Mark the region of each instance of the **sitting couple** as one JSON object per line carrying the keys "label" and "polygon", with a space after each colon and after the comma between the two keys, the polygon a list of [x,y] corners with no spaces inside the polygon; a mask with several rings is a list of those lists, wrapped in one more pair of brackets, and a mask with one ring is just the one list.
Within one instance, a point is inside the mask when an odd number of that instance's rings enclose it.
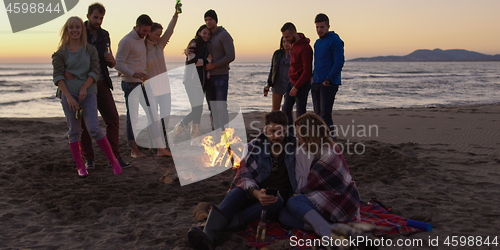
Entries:
{"label": "sitting couple", "polygon": [[[290,227],[314,232],[320,236],[329,236],[331,223],[351,221],[359,210],[359,193],[340,150],[328,136],[330,132],[321,118],[315,114],[307,113],[297,118],[294,124],[297,132],[297,140],[287,133],[288,118],[282,111],[274,111],[265,115],[265,131],[247,145],[247,154],[242,160],[237,173],[226,196],[218,208],[214,206],[209,215],[204,228],[192,227],[188,234],[189,242],[198,249],[213,249],[220,234],[225,231],[240,231],[246,228],[247,223],[259,219],[262,209],[266,210],[268,218],[278,218],[281,223]],[[267,195],[265,188],[274,188],[279,190],[278,196]]]}

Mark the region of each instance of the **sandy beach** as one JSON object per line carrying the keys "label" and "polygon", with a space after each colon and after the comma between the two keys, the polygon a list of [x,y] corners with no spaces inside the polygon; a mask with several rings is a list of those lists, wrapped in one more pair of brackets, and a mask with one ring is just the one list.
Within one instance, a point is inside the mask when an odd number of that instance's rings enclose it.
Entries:
{"label": "sandy beach", "polygon": [[[0,160],[0,249],[191,249],[186,236],[190,226],[197,223],[190,213],[200,201],[218,205],[225,195],[235,171],[229,170],[211,178],[183,187],[177,182],[170,184],[159,183],[159,178],[168,171],[175,172],[172,158],[157,158],[146,148],[141,149],[149,158],[132,160],[125,136],[125,117],[120,118],[120,146],[124,159],[133,164],[132,168],[124,170],[120,176],[113,175],[104,155],[94,142],[97,169],[89,172],[90,176],[84,179],[78,178],[65,134],[68,130],[65,118],[0,118]],[[428,222],[434,227],[432,232],[422,232],[410,235],[384,236],[393,239],[423,239],[423,246],[403,247],[407,249],[428,249],[428,239],[439,238],[439,249],[443,248],[447,236],[469,236],[500,237],[500,118],[500,105],[334,111],[334,121],[337,126],[338,143],[345,145],[344,155],[360,191],[362,200],[368,201],[372,196],[393,208],[392,212],[405,218]],[[241,236],[229,232],[219,249],[247,249]],[[254,123],[262,119],[263,113],[244,114],[248,137],[255,133],[250,127],[263,127]],[[495,249],[495,245],[482,247],[467,246],[460,249]],[[175,124],[180,118],[172,116],[171,123]]]}

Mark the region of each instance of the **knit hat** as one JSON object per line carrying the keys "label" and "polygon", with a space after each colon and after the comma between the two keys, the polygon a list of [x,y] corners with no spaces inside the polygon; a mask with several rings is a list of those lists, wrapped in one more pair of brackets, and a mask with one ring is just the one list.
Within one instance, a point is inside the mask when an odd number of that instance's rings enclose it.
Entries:
{"label": "knit hat", "polygon": [[217,24],[218,20],[217,15],[215,11],[212,9],[209,10],[205,13],[204,18],[209,17],[213,18],[216,22]]}

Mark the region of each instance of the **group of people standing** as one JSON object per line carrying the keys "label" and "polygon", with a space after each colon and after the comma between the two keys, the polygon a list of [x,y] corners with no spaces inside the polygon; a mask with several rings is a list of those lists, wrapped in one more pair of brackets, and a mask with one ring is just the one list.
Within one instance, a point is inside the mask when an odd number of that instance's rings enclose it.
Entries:
{"label": "group of people standing", "polygon": [[[344,62],[343,43],[337,34],[329,31],[329,20],[325,14],[317,14],[315,21],[319,37],[314,46],[314,54],[307,38],[296,30],[292,23],[286,23],[281,30],[280,50],[274,53],[266,92],[272,86],[273,94],[273,111],[264,115],[265,125],[262,133],[248,144],[237,172],[226,196],[219,207],[213,207],[204,227],[194,226],[188,233],[189,241],[196,247],[202,249],[213,249],[220,234],[224,231],[239,231],[245,229],[248,223],[259,218],[262,210],[266,210],[270,219],[277,219],[286,226],[313,231],[322,236],[329,236],[332,223],[352,220],[359,211],[359,193],[340,150],[331,139],[333,124],[331,116],[334,98],[340,84],[340,73]],[[70,147],[80,177],[88,176],[87,169],[94,169],[94,157],[90,137],[94,138],[106,155],[115,174],[120,174],[123,168],[131,167],[121,157],[118,145],[118,115],[111,91],[113,86],[107,69],[115,67],[120,74],[127,107],[127,135],[132,157],[144,157],[138,149],[132,126],[133,116],[137,114],[138,105],[129,102],[134,89],[141,87],[141,93],[154,92],[144,97],[147,106],[152,107],[155,113],[159,104],[162,121],[155,125],[156,129],[167,128],[170,111],[171,94],[168,77],[161,78],[167,71],[163,51],[173,33],[178,17],[177,7],[165,33],[160,23],[154,23],[148,15],[139,16],[133,29],[120,41],[115,59],[111,51],[109,33],[101,27],[105,12],[104,6],[96,3],[89,6],[86,23],[80,17],[70,17],[61,30],[61,39],[58,51],[53,54],[54,82],[58,87],[64,112],[68,123]],[[205,22],[197,31],[185,50],[187,64],[194,64],[193,71],[185,71],[184,83],[192,108],[191,112],[178,123],[170,133],[174,137],[178,135],[191,123],[191,137],[198,138],[203,99],[207,99],[212,115],[213,129],[224,129],[229,121],[226,104],[228,91],[229,65],[235,58],[233,40],[225,29],[217,26],[218,18],[215,10],[209,10],[204,14]],[[315,115],[305,111],[309,91],[311,91]],[[99,127],[97,109],[101,114],[106,125],[106,136]],[[166,148],[157,148],[157,156],[172,155]],[[297,119],[293,121],[292,112],[293,105],[297,103]],[[281,112],[279,108],[283,94],[285,98]],[[146,79],[163,79],[158,83]],[[314,72],[311,64],[314,57]]]}
{"label": "group of people standing", "polygon": [[[282,35],[280,43],[280,48],[274,52],[272,59],[271,68],[266,86],[264,88],[264,93],[268,92],[270,87],[272,87],[272,110],[281,110],[287,114],[289,125],[293,124],[292,108],[296,104],[296,118],[306,113],[306,109],[309,92],[311,92],[314,112],[321,117],[332,132],[334,131],[332,112],[335,96],[341,83],[341,72],[345,61],[344,56],[344,43],[336,33],[328,30],[330,29],[329,19],[327,15],[320,13],[315,18],[316,31],[319,37],[314,44],[314,52],[310,45],[310,40],[302,33],[298,33],[294,23],[285,23],[281,29]],[[281,104],[284,95],[284,101],[281,107]],[[314,60],[314,71],[313,68],[313,58]]]}
{"label": "group of people standing", "polygon": [[[70,17],[61,30],[61,39],[58,51],[52,55],[54,84],[58,87],[58,93],[62,93],[61,100],[69,128],[70,148],[77,166],[78,173],[82,178],[88,175],[87,169],[95,169],[91,138],[96,140],[108,157],[115,174],[120,174],[123,169],[131,166],[122,159],[119,149],[119,117],[111,91],[113,87],[108,68],[116,68],[122,81],[121,86],[125,96],[127,112],[126,132],[132,158],[145,157],[138,149],[132,123],[137,121],[139,102],[145,110],[152,110],[146,113],[149,121],[153,121],[148,131],[152,140],[159,138],[151,134],[161,134],[161,141],[166,137],[171,107],[171,93],[163,51],[174,31],[179,14],[177,2],[174,13],[165,33],[161,24],[153,22],[149,16],[144,14],[138,17],[132,31],[123,37],[119,43],[115,59],[110,48],[110,40],[109,33],[101,27],[106,10],[102,4],[96,3],[89,6],[87,16],[88,20],[84,23],[80,17]],[[228,123],[227,102],[229,71],[229,63],[235,59],[233,39],[225,29],[217,26],[218,18],[215,10],[209,10],[204,14],[205,24],[200,27],[186,49],[186,64],[195,63],[196,82],[192,72],[186,72],[184,82],[192,108],[191,113],[175,126],[171,134],[175,139],[191,122],[191,137],[195,140],[200,134],[199,129],[205,96],[212,112],[213,128],[222,128]],[[142,88],[144,102],[129,101],[130,95],[136,87]],[[106,137],[98,125],[97,109],[106,124]],[[171,156],[171,152],[164,147],[155,148],[157,156]],[[154,117],[159,106],[161,120]]]}
{"label": "group of people standing", "polygon": [[[273,111],[265,115],[263,132],[248,144],[239,167],[226,196],[218,207],[213,206],[204,226],[193,226],[188,233],[189,242],[197,249],[214,249],[222,232],[244,230],[248,223],[259,219],[261,211],[265,210],[269,219],[279,220],[284,226],[314,232],[321,237],[330,237],[332,226],[336,223],[360,219],[359,209],[360,195],[340,149],[332,140],[333,123],[332,112],[335,95],[341,82],[341,72],[344,62],[343,42],[337,34],[329,31],[329,18],[324,14],[318,14],[315,19],[316,29],[319,37],[314,46],[314,52],[309,44],[310,40],[302,33],[298,33],[293,23],[287,23],[281,28],[282,36],[279,49],[273,54],[271,68],[264,93],[272,87],[272,97]],[[311,92],[315,114],[305,112],[309,90]],[[292,118],[293,104],[297,104],[296,121]],[[283,96],[285,96],[281,112],[280,107]]]}

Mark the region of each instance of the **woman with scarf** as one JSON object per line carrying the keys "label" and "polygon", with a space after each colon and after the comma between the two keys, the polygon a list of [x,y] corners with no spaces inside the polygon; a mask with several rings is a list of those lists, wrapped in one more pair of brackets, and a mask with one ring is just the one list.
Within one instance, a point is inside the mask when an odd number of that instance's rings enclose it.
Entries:
{"label": "woman with scarf", "polygon": [[[297,118],[294,123],[297,135],[298,146],[296,156],[296,178],[298,183],[297,194],[289,199],[285,207],[280,213],[280,222],[285,225],[304,230],[313,231],[320,236],[331,236],[331,223],[347,222],[353,219],[359,212],[360,195],[340,149],[329,137],[330,131],[322,119],[316,115],[309,112]],[[299,164],[307,162],[312,156],[312,164]],[[301,157],[307,158],[301,161]]]}

